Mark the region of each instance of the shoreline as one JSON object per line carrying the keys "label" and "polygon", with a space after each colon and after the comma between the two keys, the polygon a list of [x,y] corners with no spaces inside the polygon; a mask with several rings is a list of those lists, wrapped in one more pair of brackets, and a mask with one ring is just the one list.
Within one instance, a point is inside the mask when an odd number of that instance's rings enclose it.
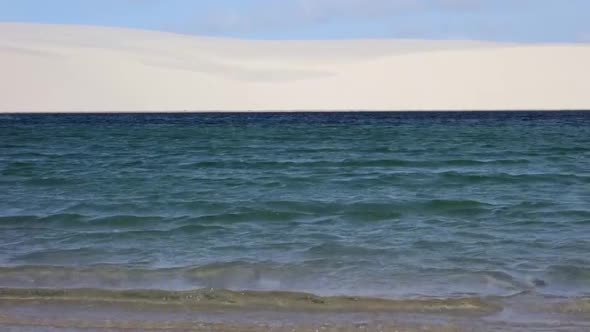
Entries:
{"label": "shoreline", "polygon": [[410,312],[435,313],[489,314],[500,310],[499,298],[462,297],[450,298],[407,298],[393,299],[357,296],[320,296],[303,292],[276,291],[272,290],[262,291],[215,289],[200,289],[189,291],[175,291],[152,289],[131,289],[53,288],[0,288],[0,302],[43,303],[86,303],[127,305],[132,307],[136,305],[171,306],[180,306],[197,310],[239,310],[319,312]]}
{"label": "shoreline", "polygon": [[525,109],[503,110],[498,109],[464,110],[255,110],[251,111],[247,110],[224,110],[218,111],[212,110],[179,111],[175,110],[167,111],[166,110],[160,111],[62,111],[49,112],[41,111],[34,111],[30,112],[24,111],[6,112],[0,111],[0,115],[99,115],[103,114],[114,115],[119,114],[123,115],[128,114],[136,115],[165,114],[175,115],[190,114],[282,114],[320,114],[325,113],[340,114],[346,114],[357,113],[361,114],[380,113],[402,114],[419,113],[447,113],[451,114],[456,113],[519,113],[567,113],[590,112],[590,108],[586,109]]}
{"label": "shoreline", "polygon": [[[562,331],[575,331],[590,327],[590,298],[584,298],[567,300],[547,298],[542,301],[534,293],[501,299],[397,300],[339,297],[320,297],[304,293],[268,292],[235,292],[219,290],[205,290],[185,292],[135,291],[20,289],[0,289],[0,326],[34,329],[52,328],[73,330],[102,329],[129,329],[152,330],[264,331],[448,331],[485,331],[490,330],[519,331],[524,328],[528,331],[544,331],[548,329],[558,329]],[[321,309],[324,305],[332,306],[327,309]],[[65,318],[63,312],[69,312]]]}

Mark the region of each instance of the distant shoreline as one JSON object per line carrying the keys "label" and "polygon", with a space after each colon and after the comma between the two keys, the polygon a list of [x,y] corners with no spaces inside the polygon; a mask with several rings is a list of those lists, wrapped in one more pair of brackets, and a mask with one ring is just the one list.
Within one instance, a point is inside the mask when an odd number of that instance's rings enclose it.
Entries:
{"label": "distant shoreline", "polygon": [[279,110],[234,111],[87,111],[45,112],[40,111],[28,112],[0,112],[0,115],[99,115],[104,114],[108,115],[121,114],[145,115],[156,114],[248,114],[296,114],[300,113],[304,114],[331,113],[337,114],[340,113],[344,114],[353,113],[535,113],[539,112],[550,113],[561,113],[590,112],[590,109],[565,109],[561,110],[555,109],[534,109],[524,110],[410,110],[340,110],[287,110],[285,111]]}
{"label": "distant shoreline", "polygon": [[15,23],[0,23],[0,90],[4,92],[0,104],[0,112],[101,112],[106,109],[124,112],[144,112],[156,110],[203,112],[214,110],[229,112],[245,110],[264,112],[279,110],[293,111],[364,110],[386,111],[393,110],[415,111],[434,110],[462,111],[467,110],[537,110],[590,109],[590,96],[587,92],[590,81],[590,44],[521,44],[478,41],[424,40],[271,41],[267,40],[247,40],[201,37],[130,29],[85,26]]}

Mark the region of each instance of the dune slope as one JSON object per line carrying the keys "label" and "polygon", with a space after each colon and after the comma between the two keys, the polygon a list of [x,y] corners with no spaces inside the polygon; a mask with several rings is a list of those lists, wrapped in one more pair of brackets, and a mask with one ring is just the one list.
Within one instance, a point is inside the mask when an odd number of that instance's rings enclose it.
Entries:
{"label": "dune slope", "polygon": [[99,27],[2,23],[0,27],[0,112],[170,111],[373,110],[453,110],[590,109],[590,45],[573,45],[505,44],[459,41],[368,40],[348,41],[252,41],[195,37],[158,32]]}

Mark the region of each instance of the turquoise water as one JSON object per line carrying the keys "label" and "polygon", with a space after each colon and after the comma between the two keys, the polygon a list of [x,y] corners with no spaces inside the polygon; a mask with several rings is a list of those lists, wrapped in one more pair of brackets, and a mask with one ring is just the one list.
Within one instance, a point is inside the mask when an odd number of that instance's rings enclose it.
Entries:
{"label": "turquoise water", "polygon": [[590,112],[544,113],[390,113],[74,115],[0,115],[0,288],[88,288],[186,290],[205,288],[299,291],[325,295],[358,295],[394,298],[484,296],[508,296],[528,291],[549,296],[581,297],[590,295]]}

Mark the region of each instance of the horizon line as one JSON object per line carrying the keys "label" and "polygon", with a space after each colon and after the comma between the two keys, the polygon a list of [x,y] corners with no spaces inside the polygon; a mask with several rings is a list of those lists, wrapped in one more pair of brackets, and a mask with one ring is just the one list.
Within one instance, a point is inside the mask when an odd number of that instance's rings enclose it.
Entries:
{"label": "horizon line", "polygon": [[365,37],[343,38],[263,38],[227,36],[210,34],[203,34],[143,27],[134,27],[113,25],[93,24],[68,23],[35,22],[21,21],[0,21],[0,25],[4,24],[25,25],[33,25],[79,27],[117,29],[141,32],[152,32],[187,37],[224,40],[251,41],[286,42],[337,42],[374,41],[420,41],[461,42],[477,42],[494,44],[517,45],[590,45],[590,40],[554,41],[518,41],[485,39],[453,38],[423,38],[401,37]]}

